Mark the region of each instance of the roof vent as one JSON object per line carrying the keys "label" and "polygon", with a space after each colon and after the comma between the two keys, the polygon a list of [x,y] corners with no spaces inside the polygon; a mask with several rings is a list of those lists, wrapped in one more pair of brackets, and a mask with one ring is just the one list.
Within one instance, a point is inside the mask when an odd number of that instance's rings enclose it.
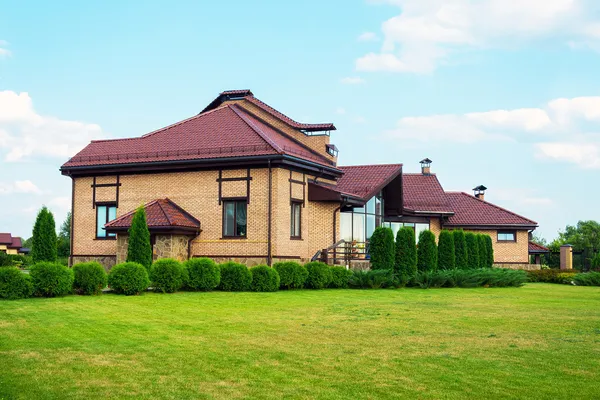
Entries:
{"label": "roof vent", "polygon": [[431,167],[432,160],[426,158],[420,161],[422,173],[424,175],[429,175],[431,174],[431,170],[430,165]]}
{"label": "roof vent", "polygon": [[481,200],[485,200],[485,192],[487,189],[488,188],[483,185],[476,186],[478,187],[473,188],[474,194],[474,196]]}

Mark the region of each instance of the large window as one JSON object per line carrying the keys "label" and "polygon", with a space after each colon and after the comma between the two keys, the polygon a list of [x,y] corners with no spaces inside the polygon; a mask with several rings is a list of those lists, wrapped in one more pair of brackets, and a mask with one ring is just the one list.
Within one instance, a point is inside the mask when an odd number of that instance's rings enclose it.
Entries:
{"label": "large window", "polygon": [[223,201],[223,237],[246,237],[247,231],[247,199],[241,200],[227,200]]}
{"label": "large window", "polygon": [[363,207],[356,207],[347,211],[343,211],[340,216],[340,220],[341,238],[349,242],[353,241],[360,242],[367,242],[376,228],[381,226],[383,218],[383,202],[381,194],[370,199]]}
{"label": "large window", "polygon": [[497,234],[497,240],[500,242],[516,242],[516,232],[514,231],[498,231]]}
{"label": "large window", "polygon": [[301,220],[302,202],[291,202],[291,226],[290,237],[294,239],[301,239]]}
{"label": "large window", "polygon": [[382,226],[390,227],[394,233],[394,237],[396,237],[398,231],[403,227],[408,227],[413,228],[415,232],[416,242],[418,243],[420,232],[430,229],[429,223],[411,223],[405,222],[407,223],[397,222],[385,222]]}
{"label": "large window", "polygon": [[115,238],[116,234],[114,233],[107,233],[104,228],[105,224],[115,219],[117,209],[116,204],[112,203],[103,203],[99,204],[96,204],[96,239],[111,239]]}

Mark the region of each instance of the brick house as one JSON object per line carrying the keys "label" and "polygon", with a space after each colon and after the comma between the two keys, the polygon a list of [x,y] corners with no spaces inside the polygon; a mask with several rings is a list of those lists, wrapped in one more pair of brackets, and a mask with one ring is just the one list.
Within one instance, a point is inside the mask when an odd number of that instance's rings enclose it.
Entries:
{"label": "brick house", "polygon": [[23,248],[22,243],[22,239],[19,237],[14,237],[9,233],[0,233],[0,252],[8,254],[17,255],[24,255],[29,253],[29,249]]}
{"label": "brick house", "polygon": [[414,227],[417,233],[426,228],[437,234],[444,227],[486,232],[494,237],[496,263],[528,263],[528,232],[536,228],[536,223],[484,201],[482,191],[478,192],[479,198],[463,193],[446,193],[430,169],[431,160],[424,160],[420,174],[402,174],[402,164],[355,166],[337,166],[337,146],[330,142],[330,132],[336,129],[332,123],[310,124],[296,122],[258,99],[248,90],[224,91],[196,116],[136,138],[93,141],[61,167],[62,174],[72,178],[72,263],[97,259],[108,268],[125,259],[127,250],[127,232],[135,209],[142,204],[146,209],[155,258],[172,257],[182,260],[192,257],[206,256],[220,261],[234,259],[250,265],[286,260],[308,261],[324,249],[343,239],[358,246],[366,241],[376,226],[386,225],[396,230],[403,225]]}

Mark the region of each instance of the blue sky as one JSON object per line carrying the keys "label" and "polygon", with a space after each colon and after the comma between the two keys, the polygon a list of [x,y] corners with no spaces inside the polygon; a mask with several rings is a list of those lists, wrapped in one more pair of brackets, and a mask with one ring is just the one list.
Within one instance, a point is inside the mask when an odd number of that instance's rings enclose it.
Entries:
{"label": "blue sky", "polygon": [[0,230],[29,238],[36,211],[45,203],[55,212],[58,225],[70,207],[70,179],[60,175],[57,168],[91,139],[137,136],[196,114],[223,89],[251,88],[257,97],[302,122],[334,122],[338,128],[331,139],[340,149],[340,164],[404,163],[406,172],[417,172],[419,160],[428,156],[445,189],[467,191],[482,183],[489,188],[486,199],[540,222],[539,233],[551,240],[559,230],[582,219],[600,219],[598,175],[600,162],[600,5],[584,0],[440,0],[304,1],[234,1],[226,2],[79,1],[37,2],[0,1]]}

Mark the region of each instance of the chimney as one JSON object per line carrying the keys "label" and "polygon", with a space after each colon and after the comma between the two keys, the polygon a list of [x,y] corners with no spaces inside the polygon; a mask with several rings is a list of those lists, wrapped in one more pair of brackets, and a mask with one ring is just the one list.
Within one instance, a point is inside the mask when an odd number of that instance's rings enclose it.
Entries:
{"label": "chimney", "polygon": [[483,185],[479,185],[473,189],[475,197],[481,200],[485,200],[485,192],[487,189],[488,188]]}
{"label": "chimney", "polygon": [[430,167],[432,162],[430,159],[426,158],[420,161],[422,173],[424,175],[430,175],[431,173],[431,169]]}

